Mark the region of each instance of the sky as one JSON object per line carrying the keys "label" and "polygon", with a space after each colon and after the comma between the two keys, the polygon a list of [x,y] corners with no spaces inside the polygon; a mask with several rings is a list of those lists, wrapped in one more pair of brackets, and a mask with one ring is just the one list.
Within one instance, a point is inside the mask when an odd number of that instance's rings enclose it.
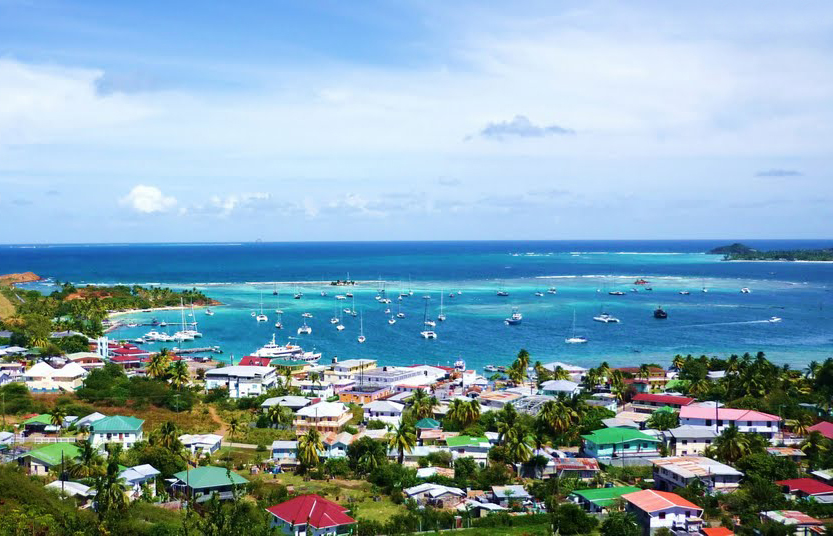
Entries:
{"label": "sky", "polygon": [[365,240],[544,239],[830,238],[833,208],[833,2],[785,2],[444,2],[440,1],[282,2],[141,2],[0,0],[0,243]]}

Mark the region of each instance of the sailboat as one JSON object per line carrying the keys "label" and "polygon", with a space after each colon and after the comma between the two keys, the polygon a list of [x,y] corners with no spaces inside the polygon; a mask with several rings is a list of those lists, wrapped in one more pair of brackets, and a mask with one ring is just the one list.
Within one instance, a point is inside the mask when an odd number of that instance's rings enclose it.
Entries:
{"label": "sailboat", "polygon": [[358,316],[358,313],[355,308],[355,299],[356,298],[352,297],[352,307],[350,313],[350,315],[354,317]]}
{"label": "sailboat", "polygon": [[273,295],[277,296],[278,295],[277,284],[276,282],[274,285]]}
{"label": "sailboat", "polygon": [[[434,331],[429,329],[425,329],[420,333],[423,338],[428,339],[436,339],[438,335]],[[432,322],[429,324],[427,313],[428,304],[426,300],[425,304],[424,319],[424,325],[429,326],[436,325]]]}
{"label": "sailboat", "polygon": [[496,296],[503,297],[507,297],[510,295],[509,294],[503,287],[502,281],[496,293]]}
{"label": "sailboat", "polygon": [[341,312],[339,312],[339,316],[338,323],[336,327],[337,331],[343,331],[345,328],[342,322],[342,316]]}
{"label": "sailboat", "polygon": [[337,304],[334,310],[334,316],[330,319],[330,323],[333,324],[337,324],[339,323],[338,312],[338,307]]}
{"label": "sailboat", "polygon": [[575,327],[576,317],[575,310],[573,310],[573,314],[572,335],[565,339],[565,343],[572,344],[588,343],[588,338],[581,336],[576,336],[575,331]]}
{"label": "sailboat", "polygon": [[409,280],[408,295],[411,296],[413,295],[413,291],[411,288],[411,277],[409,273]]}
{"label": "sailboat", "polygon": [[304,321],[303,325],[297,329],[297,335],[306,334],[308,335],[312,333],[312,328],[306,324],[306,321]]}
{"label": "sailboat", "polygon": [[363,311],[362,314],[360,318],[360,334],[357,339],[358,343],[363,343],[367,340],[363,333]]}
{"label": "sailboat", "polygon": [[264,322],[268,321],[268,317],[263,313],[263,305],[262,294],[261,292],[260,305],[260,314],[256,316],[256,321],[259,322]]}
{"label": "sailboat", "polygon": [[277,302],[277,307],[275,311],[278,315],[282,315],[284,311],[281,309],[280,304],[280,298],[278,293]]}
{"label": "sailboat", "polygon": [[702,280],[702,285],[701,292],[703,293],[707,293],[708,291],[708,290],[705,284],[705,279]]}
{"label": "sailboat", "polygon": [[446,320],[446,316],[443,311],[443,292],[441,289],[440,295],[441,299],[440,308],[440,313],[437,318],[438,321],[444,321]]}
{"label": "sailboat", "polygon": [[401,304],[400,302],[398,309],[398,313],[397,311],[396,317],[402,319],[400,318],[405,318],[405,313],[401,312]]}
{"label": "sailboat", "polygon": [[435,327],[436,326],[436,322],[435,322],[428,317],[427,312],[428,306],[428,302],[426,299],[425,304],[424,325],[427,326],[431,327]]}
{"label": "sailboat", "polygon": [[395,324],[396,322],[396,318],[395,320],[394,316],[392,316],[388,319],[388,323],[391,325]]}
{"label": "sailboat", "polygon": [[278,314],[278,319],[275,324],[275,328],[277,329],[281,329],[283,328],[282,321],[282,311],[279,311]]}

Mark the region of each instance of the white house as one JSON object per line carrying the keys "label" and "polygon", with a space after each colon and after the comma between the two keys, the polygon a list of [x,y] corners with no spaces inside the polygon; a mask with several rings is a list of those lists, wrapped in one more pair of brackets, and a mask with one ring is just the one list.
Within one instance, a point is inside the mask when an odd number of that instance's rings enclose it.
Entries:
{"label": "white house", "polygon": [[93,447],[101,447],[108,443],[120,443],[124,449],[130,448],[137,442],[143,439],[142,425],[144,421],[135,417],[117,415],[106,417],[95,422],[90,425],[90,440]]}
{"label": "white house", "polygon": [[395,384],[404,383],[412,383],[422,378],[428,378],[428,371],[409,367],[391,367],[385,366],[363,371],[356,379],[358,380],[361,385],[387,387],[392,388]]}
{"label": "white house", "polygon": [[277,383],[276,369],[269,366],[242,366],[238,365],[207,370],[205,374],[205,386],[207,391],[219,388],[228,388],[229,397],[235,399],[261,395]]}
{"label": "white house", "polygon": [[743,473],[727,465],[703,456],[675,456],[671,457],[649,459],[654,466],[653,473],[656,488],[661,490],[672,491],[677,488],[686,486],[695,480],[700,480],[710,492],[725,492],[737,490]]}
{"label": "white house", "polygon": [[153,482],[161,473],[151,465],[147,464],[143,464],[126,469],[119,474],[119,478],[124,480],[124,484],[127,489],[127,493],[130,500],[134,500],[140,498],[143,493],[143,486],[147,485],[148,490],[151,497],[156,497],[156,487]]}
{"label": "white house", "polygon": [[88,375],[89,372],[76,363],[69,363],[62,367],[57,369],[42,361],[37,363],[24,372],[23,379],[28,389],[34,392],[72,392],[82,386],[84,378]]}
{"label": "white house", "polygon": [[575,397],[580,393],[581,389],[580,385],[576,382],[565,380],[550,380],[542,383],[541,385],[540,394],[552,396],[564,395],[570,397]]}
{"label": "white house", "polygon": [[571,380],[578,382],[580,382],[583,376],[587,373],[588,369],[586,368],[557,361],[549,363],[543,365],[543,367],[551,372],[555,372],[559,368],[567,372]]}
{"label": "white house", "polygon": [[686,425],[711,427],[719,434],[734,424],[740,432],[749,433],[757,433],[771,440],[775,439],[779,433],[782,419],[777,416],[752,410],[719,407],[713,408],[689,405],[680,408],[680,425]]}
{"label": "white house", "polygon": [[702,455],[707,447],[711,446],[717,435],[713,427],[684,425],[665,431],[663,434],[669,447],[671,455],[682,456],[697,456]]}
{"label": "white house", "polygon": [[322,434],[331,433],[339,433],[342,429],[350,420],[352,415],[349,409],[345,404],[338,402],[319,402],[319,403],[307,406],[297,411],[293,423],[297,435],[301,435],[307,432],[311,428],[315,428]]}
{"label": "white house", "polygon": [[288,408],[294,412],[312,403],[313,399],[301,396],[287,395],[286,396],[274,397],[266,399],[261,405],[261,409],[265,412],[275,405]]}
{"label": "white house", "polygon": [[466,492],[459,488],[430,483],[425,483],[402,490],[406,497],[413,500],[422,505],[426,504],[443,508],[453,507],[464,501],[466,497]]}
{"label": "white house", "polygon": [[363,406],[364,412],[364,416],[367,421],[374,420],[378,420],[395,426],[399,425],[404,409],[404,405],[399,403],[382,400],[376,400]]}
{"label": "white house", "polygon": [[702,517],[703,509],[674,493],[654,490],[649,489],[622,495],[623,499],[627,502],[626,511],[634,514],[646,533],[652,533],[657,529],[665,527],[675,533],[680,532],[698,534],[703,522]]}
{"label": "white house", "polygon": [[215,434],[184,434],[179,437],[180,441],[187,450],[192,454],[199,453],[202,455],[210,455],[218,451],[222,445],[223,436]]}

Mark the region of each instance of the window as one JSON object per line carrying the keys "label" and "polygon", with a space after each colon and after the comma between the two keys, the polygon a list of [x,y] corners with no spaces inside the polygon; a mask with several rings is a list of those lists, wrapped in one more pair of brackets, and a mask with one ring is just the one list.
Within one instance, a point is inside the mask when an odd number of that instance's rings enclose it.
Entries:
{"label": "window", "polygon": [[659,515],[659,519],[664,520],[666,518],[666,514],[665,512],[661,512]]}
{"label": "window", "polygon": [[706,426],[710,426],[712,425],[712,421],[711,419],[707,419],[706,422]]}
{"label": "window", "polygon": [[688,444],[688,440],[682,440],[682,445],[686,445]]}
{"label": "window", "polygon": [[752,421],[747,421],[747,426],[751,426],[750,427],[752,426]]}

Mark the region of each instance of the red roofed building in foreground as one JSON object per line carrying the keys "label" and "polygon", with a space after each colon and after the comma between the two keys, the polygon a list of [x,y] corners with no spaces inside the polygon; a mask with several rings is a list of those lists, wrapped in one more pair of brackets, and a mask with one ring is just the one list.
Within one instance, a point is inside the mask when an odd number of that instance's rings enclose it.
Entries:
{"label": "red roofed building in foreground", "polygon": [[273,516],[272,527],[279,527],[284,534],[296,536],[317,536],[345,534],[351,531],[349,525],[356,524],[356,521],[345,513],[347,509],[334,502],[315,494],[299,496],[266,509]]}
{"label": "red roofed building in foreground", "polygon": [[238,365],[243,366],[270,366],[272,358],[266,357],[248,356],[243,357]]}
{"label": "red roofed building in foreground", "polygon": [[785,480],[776,481],[777,485],[783,488],[785,492],[790,494],[798,498],[833,495],[833,486],[819,481],[812,478],[797,478]]}
{"label": "red roofed building in foreground", "polygon": [[640,393],[633,397],[632,406],[635,412],[651,413],[657,409],[665,406],[669,406],[676,410],[693,403],[696,399],[688,397],[671,395],[645,393]]}
{"label": "red roofed building in foreground", "polygon": [[701,529],[701,530],[705,536],[732,536],[735,534],[731,529],[724,527],[706,527]]}
{"label": "red roofed building in foreground", "polygon": [[833,439],[833,423],[825,421],[822,421],[808,428],[808,432],[817,431],[821,433],[825,437],[829,439]]}
{"label": "red roofed building in foreground", "polygon": [[646,533],[651,533],[660,528],[664,527],[674,531],[683,531],[696,534],[702,526],[703,521],[701,517],[703,510],[699,507],[675,493],[652,490],[643,490],[621,496],[627,503],[627,511],[633,513]]}

